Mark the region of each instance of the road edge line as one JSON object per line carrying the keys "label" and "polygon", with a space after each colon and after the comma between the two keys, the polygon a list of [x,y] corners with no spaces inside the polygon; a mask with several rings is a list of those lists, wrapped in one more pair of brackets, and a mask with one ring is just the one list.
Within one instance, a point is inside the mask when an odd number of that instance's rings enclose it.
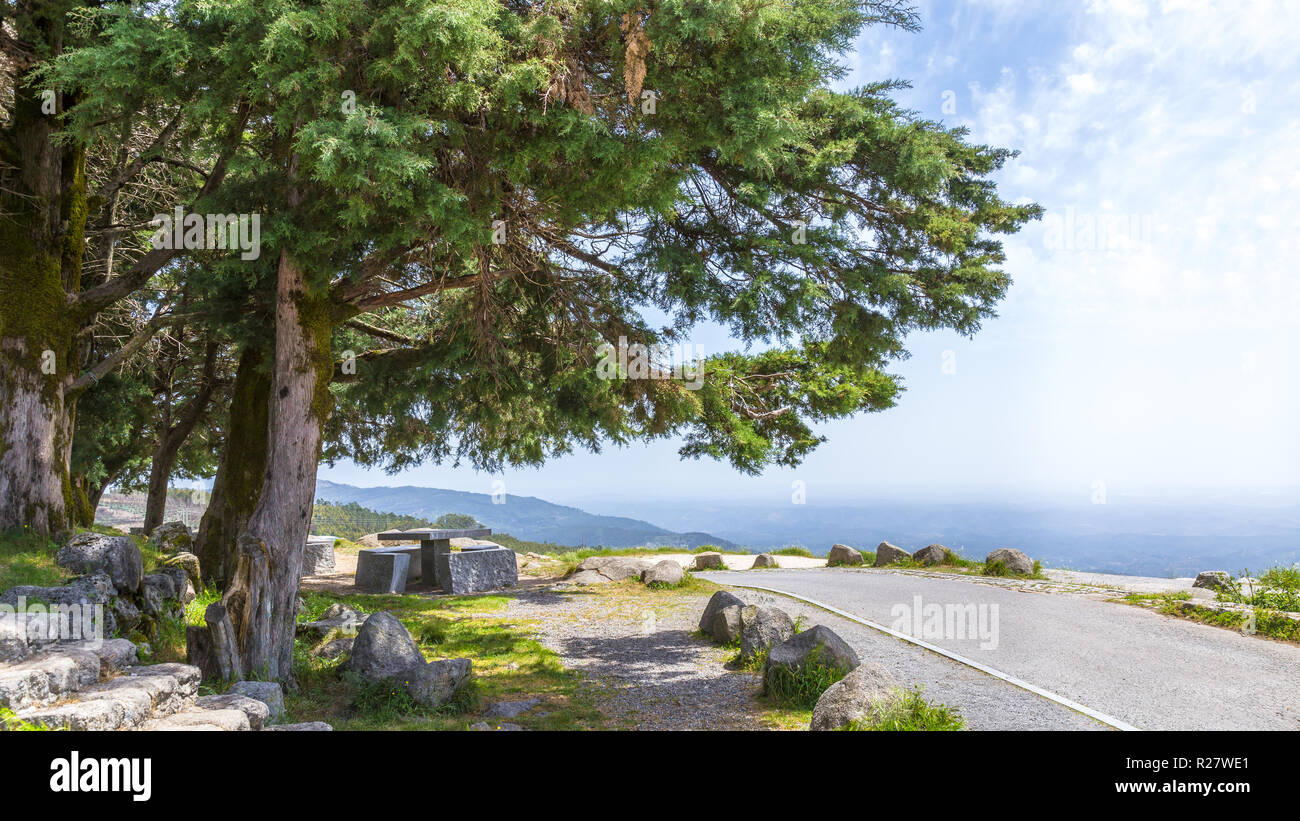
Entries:
{"label": "road edge line", "polygon": [[728,586],[759,590],[792,598],[814,606],[938,654],[1059,704],[1121,731],[1141,731],[1139,728],[1101,712],[973,660],[953,652],[810,598],[774,588],[750,584],[733,583]]}

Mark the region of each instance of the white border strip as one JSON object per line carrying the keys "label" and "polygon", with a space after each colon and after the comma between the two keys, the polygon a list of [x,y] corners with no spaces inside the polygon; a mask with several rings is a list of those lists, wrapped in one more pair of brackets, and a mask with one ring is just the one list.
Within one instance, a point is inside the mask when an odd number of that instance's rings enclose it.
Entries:
{"label": "white border strip", "polygon": [[1122,731],[1140,731],[1137,727],[985,665],[937,646],[815,600],[782,590],[757,585],[722,582],[730,586],[754,589],[785,596],[807,603],[907,642],[921,647],[1062,705]]}

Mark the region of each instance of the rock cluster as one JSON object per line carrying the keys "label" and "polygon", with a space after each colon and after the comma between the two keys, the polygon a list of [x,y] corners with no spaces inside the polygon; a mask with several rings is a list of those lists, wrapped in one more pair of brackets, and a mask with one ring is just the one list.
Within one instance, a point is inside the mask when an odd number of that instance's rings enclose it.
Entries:
{"label": "rock cluster", "polygon": [[356,636],[347,668],[369,683],[389,682],[404,689],[413,700],[425,706],[438,707],[450,701],[472,678],[472,662],[466,658],[426,661],[408,630],[395,616],[385,611],[373,614],[365,620]]}
{"label": "rock cluster", "polygon": [[71,538],[56,554],[55,561],[62,568],[78,575],[63,585],[47,587],[21,584],[0,594],[0,603],[16,607],[21,603],[41,602],[57,607],[78,606],[81,620],[77,625],[51,622],[56,617],[68,622],[68,617],[46,612],[24,614],[24,634],[19,637],[12,628],[0,637],[0,659],[12,658],[49,641],[72,638],[90,638],[93,630],[102,638],[135,631],[151,637],[160,618],[179,615],[182,607],[194,598],[194,589],[184,567],[164,566],[154,573],[143,574],[143,556],[131,538],[83,532]]}
{"label": "rock cluster", "polygon": [[863,663],[851,646],[832,630],[824,625],[816,625],[802,632],[796,632],[790,616],[777,608],[749,606],[730,591],[719,591],[710,598],[701,616],[699,626],[704,634],[723,644],[740,643],[742,660],[750,661],[767,652],[762,674],[764,691],[782,674],[796,674],[810,666],[832,668],[843,676],[823,692],[816,702],[810,726],[814,730],[835,730],[888,707],[902,692],[889,672],[872,662]]}
{"label": "rock cluster", "polygon": [[588,585],[639,577],[654,565],[649,560],[631,557],[613,556],[588,557],[580,562],[572,576],[568,580],[571,584]]}

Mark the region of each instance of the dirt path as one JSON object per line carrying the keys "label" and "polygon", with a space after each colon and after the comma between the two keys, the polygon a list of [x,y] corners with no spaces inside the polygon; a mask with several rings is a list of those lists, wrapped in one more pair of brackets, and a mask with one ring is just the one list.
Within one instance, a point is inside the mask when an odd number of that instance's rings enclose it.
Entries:
{"label": "dirt path", "polygon": [[649,596],[643,588],[601,590],[597,593],[581,591],[564,592],[553,588],[521,591],[507,609],[510,615],[537,621],[540,642],[560,655],[564,665],[588,676],[583,688],[615,728],[645,730],[713,729],[717,730],[772,729],[771,723],[762,719],[755,696],[761,683],[757,674],[731,671],[723,667],[732,653],[692,635],[709,594]]}

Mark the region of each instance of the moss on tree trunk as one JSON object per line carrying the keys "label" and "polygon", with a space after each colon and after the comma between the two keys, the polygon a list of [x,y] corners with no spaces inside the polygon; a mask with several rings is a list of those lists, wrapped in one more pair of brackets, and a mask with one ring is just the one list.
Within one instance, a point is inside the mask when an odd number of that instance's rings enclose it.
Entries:
{"label": "moss on tree trunk", "polygon": [[[29,83],[33,66],[15,75],[13,108],[0,133],[0,212],[6,216],[0,222],[0,529],[23,528],[51,536],[66,531],[72,521],[86,518],[84,496],[75,492],[70,474],[72,423],[75,403],[65,395],[80,363],[79,320],[69,309],[68,298],[80,288],[86,209],[85,147],[75,144],[56,144],[52,137],[55,120],[39,83]],[[43,42],[53,54],[61,50],[64,18],[56,8],[45,15],[36,11],[20,20],[20,37]]]}
{"label": "moss on tree trunk", "polygon": [[225,446],[215,479],[209,505],[200,524],[196,550],[200,560],[203,578],[221,587],[228,582],[236,563],[237,539],[246,527],[259,502],[266,468],[271,378],[263,363],[263,352],[259,347],[245,347],[241,355],[232,392]]}

